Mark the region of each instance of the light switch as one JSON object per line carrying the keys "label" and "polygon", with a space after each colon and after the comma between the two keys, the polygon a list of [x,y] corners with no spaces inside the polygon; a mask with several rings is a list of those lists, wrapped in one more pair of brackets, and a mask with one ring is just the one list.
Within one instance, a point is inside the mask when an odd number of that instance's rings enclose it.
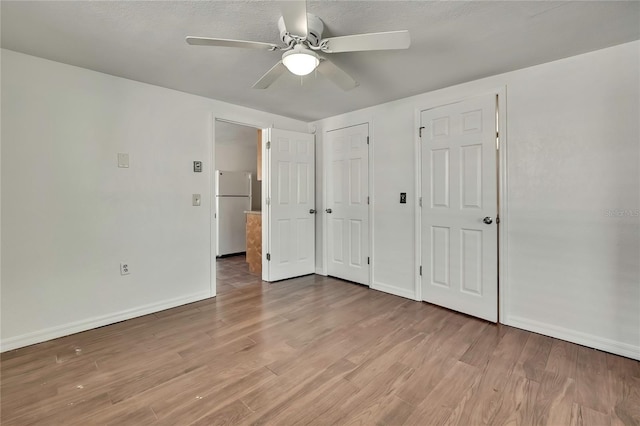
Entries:
{"label": "light switch", "polygon": [[406,197],[406,193],[402,192],[401,194],[400,192],[400,203],[405,204],[406,204],[407,200]]}
{"label": "light switch", "polygon": [[202,172],[202,162],[200,161],[194,161],[193,164],[193,171],[198,173],[201,172]]}
{"label": "light switch", "polygon": [[192,205],[195,206],[200,206],[201,204],[201,194],[193,194],[192,197]]}
{"label": "light switch", "polygon": [[121,168],[129,168],[129,154],[127,153],[118,153],[118,167]]}

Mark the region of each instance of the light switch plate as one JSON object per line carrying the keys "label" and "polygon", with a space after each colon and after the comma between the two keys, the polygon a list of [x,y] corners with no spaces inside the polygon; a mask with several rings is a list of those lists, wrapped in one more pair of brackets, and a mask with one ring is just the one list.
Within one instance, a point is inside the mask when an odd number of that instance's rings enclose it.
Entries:
{"label": "light switch plate", "polygon": [[400,203],[405,204],[406,204],[407,201],[406,197],[406,193],[405,192],[401,192],[400,195]]}
{"label": "light switch plate", "polygon": [[121,168],[129,168],[129,154],[127,153],[118,153],[118,167]]}
{"label": "light switch plate", "polygon": [[202,162],[200,161],[194,161],[193,164],[193,171],[198,173],[201,172],[202,172]]}
{"label": "light switch plate", "polygon": [[195,206],[200,206],[201,204],[201,194],[193,194],[192,197],[192,205]]}

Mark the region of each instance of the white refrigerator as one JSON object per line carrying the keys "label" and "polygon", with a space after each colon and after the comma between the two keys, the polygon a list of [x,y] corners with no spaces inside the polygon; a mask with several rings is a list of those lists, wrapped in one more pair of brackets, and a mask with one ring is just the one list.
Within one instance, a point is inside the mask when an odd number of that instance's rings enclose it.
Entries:
{"label": "white refrigerator", "polygon": [[217,247],[216,256],[246,252],[246,218],[245,211],[251,210],[251,172],[224,171],[216,170],[215,180],[216,192],[216,223]]}

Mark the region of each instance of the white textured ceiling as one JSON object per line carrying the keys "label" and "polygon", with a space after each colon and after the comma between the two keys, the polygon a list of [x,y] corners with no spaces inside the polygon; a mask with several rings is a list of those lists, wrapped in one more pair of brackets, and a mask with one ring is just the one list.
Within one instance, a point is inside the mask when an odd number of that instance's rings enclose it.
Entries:
{"label": "white textured ceiling", "polygon": [[1,47],[102,72],[309,121],[480,78],[640,39],[640,3],[636,1],[617,2],[613,1],[560,2],[552,1],[452,1],[438,2],[416,1],[317,1],[308,3],[308,10],[325,21],[325,36],[408,29],[413,41],[407,51],[382,51],[334,54],[329,57],[358,81],[361,86],[345,93],[320,76],[311,75],[303,79],[287,74],[266,90],[251,89],[252,84],[281,58],[278,52],[187,45],[183,39],[187,35],[240,39],[278,43],[277,21],[281,14],[279,2],[253,1],[170,1],[166,2],[132,1],[19,2],[1,1]]}

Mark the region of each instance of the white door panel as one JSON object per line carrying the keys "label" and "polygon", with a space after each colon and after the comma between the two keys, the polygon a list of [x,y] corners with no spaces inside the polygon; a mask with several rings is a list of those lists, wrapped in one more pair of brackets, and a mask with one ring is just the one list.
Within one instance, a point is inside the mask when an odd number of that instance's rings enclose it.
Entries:
{"label": "white door panel", "polygon": [[266,190],[265,198],[269,200],[263,217],[266,223],[263,228],[264,252],[270,256],[263,264],[263,280],[274,281],[315,273],[315,214],[311,212],[315,210],[315,151],[313,135],[276,129],[264,129],[263,134],[263,142],[270,142],[270,148],[265,150]]}
{"label": "white door panel", "polygon": [[368,123],[355,126],[326,132],[326,144],[329,154],[329,161],[331,165],[331,172],[327,179],[328,194],[327,199],[327,207],[332,213],[327,212],[328,238],[328,274],[340,278],[369,285],[369,266],[368,262],[369,252],[368,177]]}
{"label": "white door panel", "polygon": [[[497,321],[497,188],[496,149],[496,101],[495,94],[477,98],[428,110],[421,112],[422,140],[422,186],[423,196],[421,245],[422,249],[422,294],[425,301],[495,322]],[[491,217],[492,224],[482,222],[485,217]]]}

